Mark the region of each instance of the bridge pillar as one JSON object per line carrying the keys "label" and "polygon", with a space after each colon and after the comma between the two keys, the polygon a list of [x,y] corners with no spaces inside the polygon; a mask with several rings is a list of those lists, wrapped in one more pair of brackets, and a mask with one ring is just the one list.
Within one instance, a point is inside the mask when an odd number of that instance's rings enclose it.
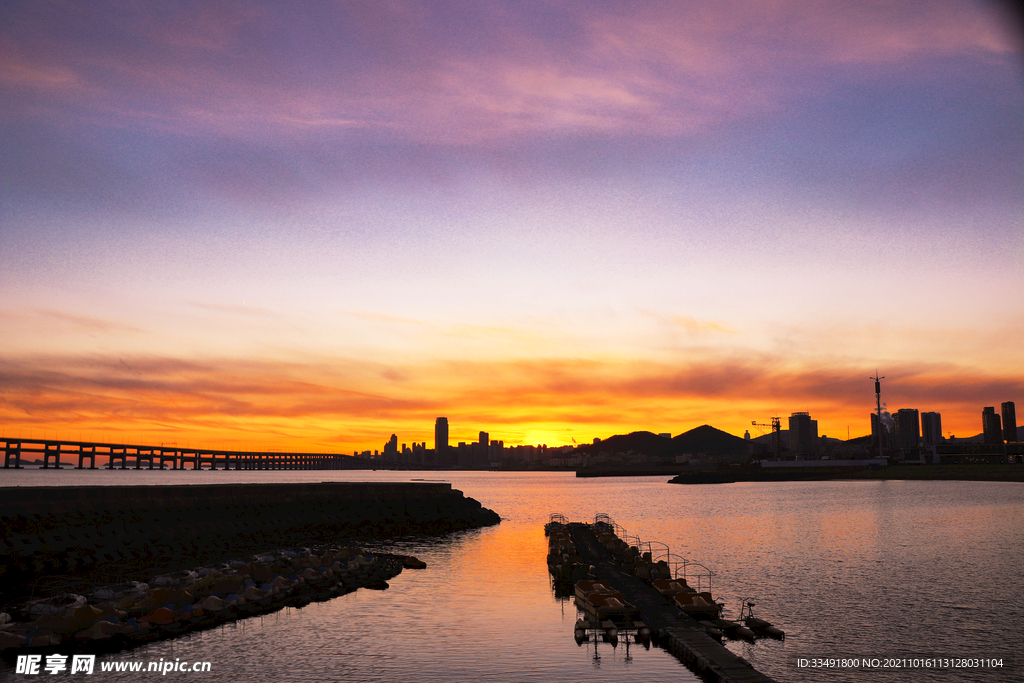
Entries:
{"label": "bridge pillar", "polygon": [[20,459],[21,455],[21,442],[12,443],[7,441],[5,448],[5,468],[13,468],[10,464],[11,458],[13,457],[15,462],[14,469],[21,469]]}
{"label": "bridge pillar", "polygon": [[114,464],[116,460],[121,460],[121,465],[120,469],[127,469],[127,447],[122,447],[119,449],[111,447],[107,469],[114,469]]}
{"label": "bridge pillar", "polygon": [[185,452],[181,452],[180,457],[180,467],[183,471],[187,462],[191,461],[193,465],[193,470],[198,468],[197,461],[199,457],[198,451],[194,451],[190,454],[186,454]]}
{"label": "bridge pillar", "polygon": [[60,443],[56,444],[55,449],[51,443],[46,443],[44,446],[44,460],[43,469],[49,469],[49,461],[52,456],[55,460],[54,469],[63,469],[60,465]]}
{"label": "bridge pillar", "polygon": [[88,469],[97,469],[95,462],[95,457],[96,447],[94,445],[90,447],[80,446],[79,453],[79,462],[76,469],[84,469],[83,463],[87,457],[90,461],[90,465]]}
{"label": "bridge pillar", "polygon": [[147,460],[149,464],[148,469],[153,470],[154,449],[150,449],[144,454],[141,449],[136,449],[136,463],[134,469],[138,470],[141,469],[141,464],[143,460]]}
{"label": "bridge pillar", "polygon": [[178,450],[173,450],[169,452],[163,449],[161,449],[158,457],[160,470],[164,470],[166,462],[170,460],[173,469],[177,469]]}

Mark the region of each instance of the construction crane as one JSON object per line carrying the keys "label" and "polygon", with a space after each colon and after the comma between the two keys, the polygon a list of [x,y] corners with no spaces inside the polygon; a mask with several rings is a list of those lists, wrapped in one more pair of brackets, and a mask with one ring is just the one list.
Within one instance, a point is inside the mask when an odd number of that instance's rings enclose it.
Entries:
{"label": "construction crane", "polygon": [[781,446],[780,442],[781,434],[781,417],[771,417],[771,424],[762,424],[752,420],[752,425],[755,426],[762,435],[766,433],[770,428],[772,436],[772,444],[773,460],[780,460]]}

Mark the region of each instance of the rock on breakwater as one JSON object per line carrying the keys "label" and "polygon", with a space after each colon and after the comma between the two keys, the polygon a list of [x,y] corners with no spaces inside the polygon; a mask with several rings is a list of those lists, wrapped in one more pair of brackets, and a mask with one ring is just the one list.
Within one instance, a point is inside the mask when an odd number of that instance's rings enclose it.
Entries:
{"label": "rock on breakwater", "polygon": [[72,652],[98,653],[115,651],[252,616],[329,599],[361,588],[386,589],[388,581],[406,568],[425,568],[425,564],[412,556],[368,553],[355,547],[310,549],[302,548],[275,551],[216,565],[152,577],[147,583],[129,582],[118,585],[95,586],[84,595],[63,593],[49,597],[16,601],[11,612],[0,612],[0,658],[10,661],[23,654],[43,655]]}

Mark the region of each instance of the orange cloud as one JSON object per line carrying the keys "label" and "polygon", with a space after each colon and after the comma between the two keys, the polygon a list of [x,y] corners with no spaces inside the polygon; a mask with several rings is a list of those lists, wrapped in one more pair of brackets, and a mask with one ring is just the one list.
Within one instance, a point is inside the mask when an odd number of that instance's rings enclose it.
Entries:
{"label": "orange cloud", "polygon": [[[433,417],[447,415],[452,426],[452,440],[474,440],[481,429],[511,445],[524,442],[557,444],[643,429],[679,433],[706,422],[740,435],[753,421],[806,409],[818,420],[820,434],[866,434],[874,401],[869,369],[859,367],[787,368],[767,356],[743,359],[709,356],[674,366],[649,362],[552,358],[529,361],[452,361],[392,366],[341,359],[300,362],[212,359],[65,357],[0,358],[0,419],[8,436],[19,430],[101,434],[132,435],[152,441],[258,444],[293,450],[326,448],[342,452],[378,448],[395,431],[402,442],[433,441]],[[972,376],[959,366],[909,365],[885,369],[884,396],[890,410],[906,406],[943,413],[943,429],[963,435],[979,432],[981,407],[1024,397],[1024,377]]]}

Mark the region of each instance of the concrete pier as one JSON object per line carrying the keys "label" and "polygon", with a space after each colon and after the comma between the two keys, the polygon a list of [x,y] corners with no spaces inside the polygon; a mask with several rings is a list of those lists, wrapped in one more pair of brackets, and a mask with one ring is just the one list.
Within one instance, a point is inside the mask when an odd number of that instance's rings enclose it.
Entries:
{"label": "concrete pier", "polygon": [[159,567],[168,571],[255,553],[265,549],[339,538],[378,538],[415,533],[440,533],[497,524],[500,516],[445,483],[367,483],[335,482],[314,484],[219,484],[215,485],[12,487],[0,488],[0,585],[5,596],[49,576],[89,577],[96,580],[118,580]]}
{"label": "concrete pier", "polygon": [[772,683],[772,679],[752,668],[750,664],[707,635],[699,625],[659,593],[639,579],[621,570],[606,549],[602,546],[589,526],[578,523],[568,524],[568,532],[581,559],[594,567],[594,578],[618,591],[639,610],[643,621],[658,637],[659,644],[669,651],[705,680],[715,683]]}

